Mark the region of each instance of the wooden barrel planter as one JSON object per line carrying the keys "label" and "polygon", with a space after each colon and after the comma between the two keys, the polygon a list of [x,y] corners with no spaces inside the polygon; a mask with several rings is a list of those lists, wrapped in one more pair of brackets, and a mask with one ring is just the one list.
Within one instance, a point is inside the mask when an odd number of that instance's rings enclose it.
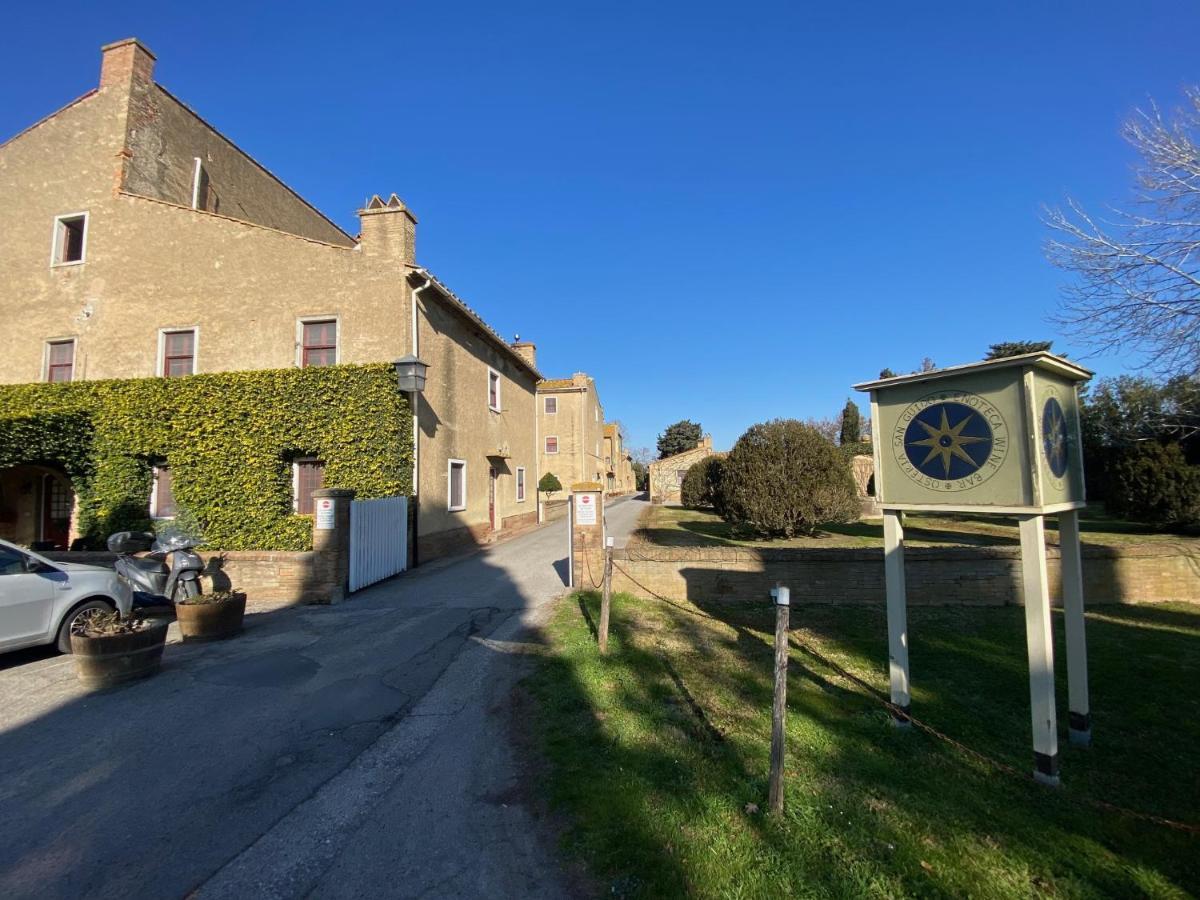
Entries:
{"label": "wooden barrel planter", "polygon": [[[184,641],[207,641],[224,639],[238,635],[242,631],[246,600],[245,593],[232,593],[217,602],[181,602],[176,604],[176,620]],[[206,595],[201,595],[197,600],[203,600]]]}
{"label": "wooden barrel planter", "polygon": [[71,634],[71,646],[80,682],[92,689],[103,689],[147,677],[157,672],[160,667],[169,622],[160,622],[131,633],[95,636]]}

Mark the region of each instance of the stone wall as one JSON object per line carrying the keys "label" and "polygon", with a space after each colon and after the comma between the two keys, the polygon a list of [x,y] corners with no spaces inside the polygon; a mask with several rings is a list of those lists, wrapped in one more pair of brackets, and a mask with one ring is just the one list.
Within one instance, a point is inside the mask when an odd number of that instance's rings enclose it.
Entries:
{"label": "stone wall", "polygon": [[669,457],[651,462],[649,466],[649,498],[652,503],[681,503],[681,491],[682,477],[692,465],[713,454],[711,436],[706,434],[695,448]]}
{"label": "stone wall", "polygon": [[[232,588],[246,592],[249,605],[260,603],[275,605],[318,603],[328,603],[334,586],[324,582],[318,574],[317,552],[236,551],[200,553],[206,563],[204,590]],[[115,554],[104,552],[46,552],[40,554],[52,560],[95,565],[111,566],[116,558]]]}
{"label": "stone wall", "polygon": [[[670,598],[688,600],[701,606],[710,603],[764,602],[776,582],[790,586],[793,603],[878,604],[885,602],[883,554],[882,549],[840,549],[662,548],[638,544],[614,552],[614,589],[645,597],[651,591]],[[1109,547],[1088,546],[1083,549],[1084,591],[1088,604],[1174,601],[1200,602],[1200,547],[1164,543]],[[910,548],[906,550],[907,597],[912,605],[1002,605],[1022,603],[1020,556],[1018,548]],[[1047,548],[1051,597],[1061,598],[1061,568],[1058,548]]]}

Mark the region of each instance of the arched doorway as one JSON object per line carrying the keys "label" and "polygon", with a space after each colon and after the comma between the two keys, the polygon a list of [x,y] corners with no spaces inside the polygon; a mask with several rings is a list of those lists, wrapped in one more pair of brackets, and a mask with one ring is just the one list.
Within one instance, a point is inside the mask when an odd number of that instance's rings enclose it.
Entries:
{"label": "arched doorway", "polygon": [[71,541],[74,514],[75,496],[70,480],[64,472],[50,465],[16,465],[0,471],[0,538],[37,549],[68,549]]}

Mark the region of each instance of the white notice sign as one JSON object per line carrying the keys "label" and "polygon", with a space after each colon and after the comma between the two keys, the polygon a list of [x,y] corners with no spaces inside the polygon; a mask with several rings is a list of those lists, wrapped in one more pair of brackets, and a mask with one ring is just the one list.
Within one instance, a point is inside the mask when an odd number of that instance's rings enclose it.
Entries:
{"label": "white notice sign", "polygon": [[576,498],[576,510],[575,525],[595,525],[597,521],[596,505],[597,506],[595,495],[591,494],[579,494]]}
{"label": "white notice sign", "polygon": [[332,530],[334,527],[334,500],[330,498],[319,498],[315,500],[315,528],[321,530]]}

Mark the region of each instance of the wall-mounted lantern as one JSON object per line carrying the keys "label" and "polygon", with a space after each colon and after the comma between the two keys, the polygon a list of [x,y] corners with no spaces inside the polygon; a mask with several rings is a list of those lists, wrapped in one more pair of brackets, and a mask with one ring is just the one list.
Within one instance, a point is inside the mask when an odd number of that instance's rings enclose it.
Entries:
{"label": "wall-mounted lantern", "polygon": [[425,387],[428,365],[413,354],[409,354],[395,361],[393,365],[396,371],[398,388],[401,392],[423,392]]}

